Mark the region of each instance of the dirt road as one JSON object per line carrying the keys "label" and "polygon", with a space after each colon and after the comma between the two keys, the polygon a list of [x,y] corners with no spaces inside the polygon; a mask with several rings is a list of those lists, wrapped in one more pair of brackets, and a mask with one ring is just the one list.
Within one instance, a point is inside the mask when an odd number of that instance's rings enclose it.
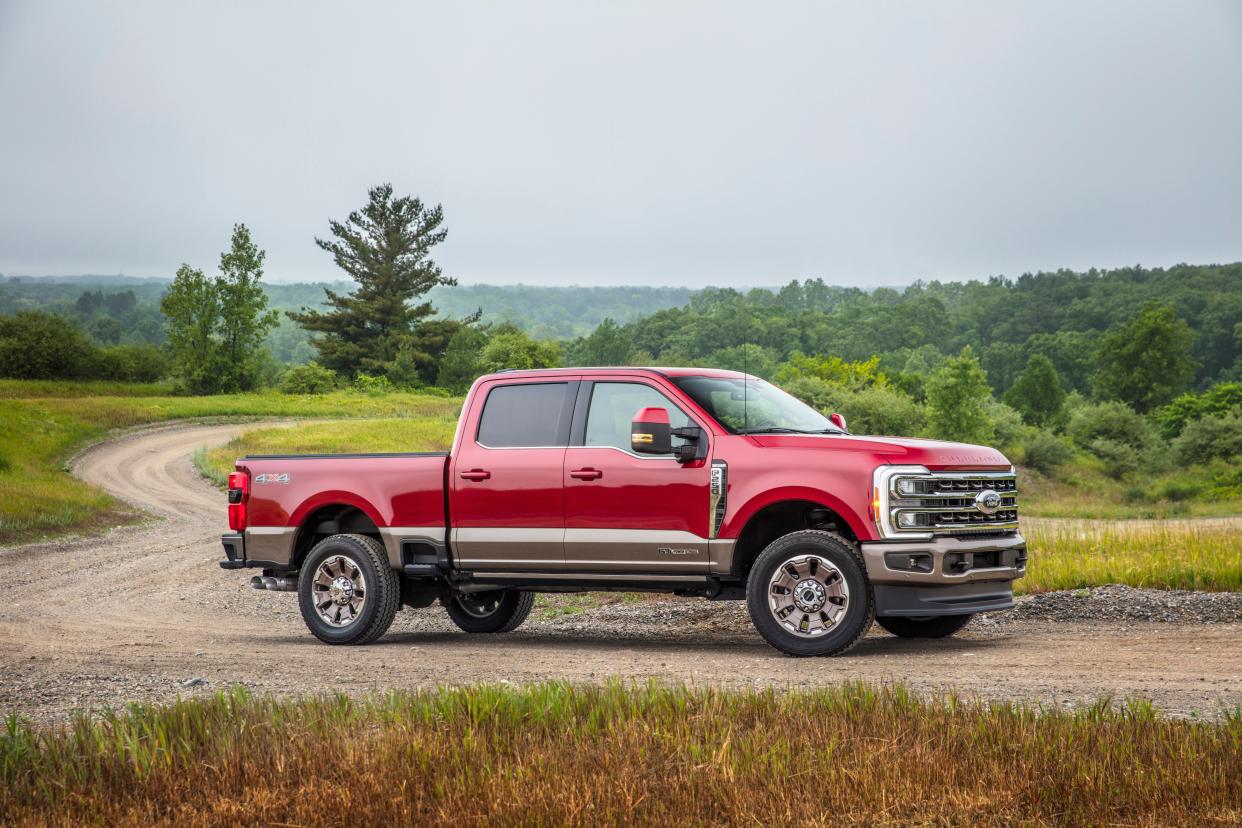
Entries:
{"label": "dirt road", "polygon": [[56,719],[75,708],[205,693],[237,682],[271,694],[416,686],[479,681],[659,679],[738,686],[813,686],[850,679],[903,680],[917,688],[1062,705],[1090,701],[1102,695],[1148,697],[1169,713],[1215,715],[1223,704],[1242,704],[1242,625],[1005,620],[1004,614],[976,619],[958,639],[908,643],[876,630],[846,657],[831,659],[788,659],[774,652],[752,631],[742,603],[681,600],[621,601],[567,615],[561,604],[539,610],[518,632],[502,636],[468,636],[449,624],[441,609],[403,610],[389,635],[367,648],[333,648],[315,642],[300,622],[293,593],[258,593],[247,586],[250,573],[225,572],[216,566],[225,512],[223,496],[198,477],[189,458],[199,446],[223,443],[244,427],[235,425],[180,425],[140,431],[97,446],[77,459],[75,473],[154,514],[149,525],[116,530],[103,537],[0,549],[0,580],[5,586],[0,609],[0,713],[17,708],[39,718]]}

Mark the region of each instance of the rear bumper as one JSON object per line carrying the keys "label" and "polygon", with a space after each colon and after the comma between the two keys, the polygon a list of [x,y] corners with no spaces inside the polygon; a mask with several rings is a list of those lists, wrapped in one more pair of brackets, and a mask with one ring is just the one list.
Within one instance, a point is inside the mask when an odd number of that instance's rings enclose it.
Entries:
{"label": "rear bumper", "polygon": [[1024,576],[1026,567],[1026,541],[1020,534],[1007,536],[982,538],[943,537],[927,541],[902,542],[888,541],[862,543],[861,548],[869,579],[873,585],[900,585],[945,586],[985,582],[1008,582]]}
{"label": "rear bumper", "polygon": [[267,559],[253,559],[248,557],[245,536],[241,534],[227,534],[220,536],[225,555],[224,559],[219,561],[219,566],[224,569],[231,570],[247,568],[257,568],[279,572],[288,572],[290,568],[287,561],[278,561]]}

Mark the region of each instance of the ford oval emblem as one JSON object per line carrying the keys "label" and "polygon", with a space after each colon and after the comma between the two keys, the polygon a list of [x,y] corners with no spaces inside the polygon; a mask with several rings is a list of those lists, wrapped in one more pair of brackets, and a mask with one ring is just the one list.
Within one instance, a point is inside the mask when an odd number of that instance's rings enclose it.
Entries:
{"label": "ford oval emblem", "polygon": [[1002,500],[1000,494],[993,490],[988,489],[978,493],[975,498],[975,505],[978,510],[986,515],[993,515],[1001,508]]}

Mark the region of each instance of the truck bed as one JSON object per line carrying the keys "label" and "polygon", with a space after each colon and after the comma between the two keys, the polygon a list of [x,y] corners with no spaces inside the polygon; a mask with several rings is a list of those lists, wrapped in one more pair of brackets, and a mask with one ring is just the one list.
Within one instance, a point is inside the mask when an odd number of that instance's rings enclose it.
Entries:
{"label": "truck bed", "polygon": [[250,474],[249,527],[295,527],[318,506],[335,503],[359,506],[380,527],[443,527],[445,523],[445,476],[448,452],[418,453],[253,455],[238,460],[237,468]]}

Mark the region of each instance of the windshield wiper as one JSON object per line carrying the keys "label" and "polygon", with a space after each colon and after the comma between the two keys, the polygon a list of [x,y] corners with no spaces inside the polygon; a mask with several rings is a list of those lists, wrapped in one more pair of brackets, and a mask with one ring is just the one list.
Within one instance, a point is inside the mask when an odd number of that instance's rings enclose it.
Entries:
{"label": "windshield wiper", "polygon": [[846,433],[838,429],[831,429],[811,430],[772,426],[770,427],[759,427],[739,429],[735,433],[741,435],[745,435],[767,433],[781,433],[814,435],[819,434],[842,434]]}

